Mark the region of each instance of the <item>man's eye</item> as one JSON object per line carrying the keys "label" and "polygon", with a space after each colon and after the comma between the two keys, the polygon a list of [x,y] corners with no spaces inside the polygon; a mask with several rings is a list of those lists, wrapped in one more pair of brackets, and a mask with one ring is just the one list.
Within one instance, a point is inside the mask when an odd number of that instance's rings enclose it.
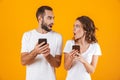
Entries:
{"label": "man's eye", "polygon": [[52,19],[52,17],[48,17],[48,19]]}

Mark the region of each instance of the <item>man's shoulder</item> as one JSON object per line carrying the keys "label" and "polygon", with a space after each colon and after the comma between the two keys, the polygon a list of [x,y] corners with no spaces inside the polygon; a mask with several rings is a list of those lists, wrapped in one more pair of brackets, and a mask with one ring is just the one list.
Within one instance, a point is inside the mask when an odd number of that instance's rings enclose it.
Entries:
{"label": "man's shoulder", "polygon": [[29,30],[23,33],[28,33],[26,34],[32,33],[36,30],[34,29],[30,30]]}
{"label": "man's shoulder", "polygon": [[30,30],[23,33],[23,37],[27,37],[28,38],[35,32],[34,29],[32,30]]}
{"label": "man's shoulder", "polygon": [[35,30],[33,29],[25,32],[24,33],[24,34],[29,35],[32,33],[34,33]]}

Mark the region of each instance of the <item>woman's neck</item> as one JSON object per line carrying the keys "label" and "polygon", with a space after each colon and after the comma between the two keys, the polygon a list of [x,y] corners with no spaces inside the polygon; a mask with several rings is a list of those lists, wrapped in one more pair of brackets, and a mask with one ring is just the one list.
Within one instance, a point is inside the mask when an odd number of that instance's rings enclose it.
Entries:
{"label": "woman's neck", "polygon": [[81,38],[83,39],[79,39],[76,43],[76,44],[80,45],[80,52],[82,53],[86,51],[89,47],[90,43],[89,44],[86,40],[85,42],[85,39]]}
{"label": "woman's neck", "polygon": [[83,46],[87,46],[85,45],[90,44],[88,42],[82,39],[79,40],[75,43],[79,45],[82,47]]}

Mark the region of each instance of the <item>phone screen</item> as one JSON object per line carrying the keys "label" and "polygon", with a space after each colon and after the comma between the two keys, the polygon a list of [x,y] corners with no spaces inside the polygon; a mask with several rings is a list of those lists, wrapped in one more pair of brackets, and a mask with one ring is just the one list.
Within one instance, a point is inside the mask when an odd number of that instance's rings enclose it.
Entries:
{"label": "phone screen", "polygon": [[73,44],[72,49],[78,50],[78,53],[80,53],[80,46],[78,45],[74,45]]}
{"label": "phone screen", "polygon": [[47,39],[45,38],[41,38],[39,39],[38,40],[38,44],[43,43],[41,42],[45,42],[42,46],[46,44],[47,44]]}

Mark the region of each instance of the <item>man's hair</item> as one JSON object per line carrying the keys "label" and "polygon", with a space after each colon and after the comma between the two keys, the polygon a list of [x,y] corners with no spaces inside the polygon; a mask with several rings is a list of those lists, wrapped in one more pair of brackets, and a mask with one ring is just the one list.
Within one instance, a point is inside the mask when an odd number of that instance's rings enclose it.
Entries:
{"label": "man's hair", "polygon": [[38,21],[38,16],[41,16],[39,15],[43,16],[45,14],[45,10],[49,10],[52,11],[53,9],[51,7],[47,6],[43,6],[39,7],[36,13],[36,17]]}
{"label": "man's hair", "polygon": [[82,23],[83,27],[84,31],[85,29],[86,35],[85,39],[88,43],[92,43],[97,42],[97,40],[95,34],[96,29],[97,29],[94,24],[93,20],[86,16],[80,16],[82,17],[77,17],[79,18],[75,19]]}

